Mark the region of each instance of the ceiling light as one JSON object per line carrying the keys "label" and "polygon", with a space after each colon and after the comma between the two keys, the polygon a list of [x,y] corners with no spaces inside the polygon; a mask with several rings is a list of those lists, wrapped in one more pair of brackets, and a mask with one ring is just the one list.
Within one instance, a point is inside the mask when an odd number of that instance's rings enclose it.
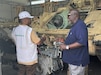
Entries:
{"label": "ceiling light", "polygon": [[[40,0],[36,1],[31,1],[31,5],[33,5],[45,3],[45,0]],[[50,2],[55,2],[64,1],[66,0],[50,0]]]}
{"label": "ceiling light", "polygon": [[45,3],[45,0],[40,0],[42,1],[32,1],[31,4],[32,5],[40,4]]}
{"label": "ceiling light", "polygon": [[50,0],[50,2],[55,2],[64,1],[66,0]]}

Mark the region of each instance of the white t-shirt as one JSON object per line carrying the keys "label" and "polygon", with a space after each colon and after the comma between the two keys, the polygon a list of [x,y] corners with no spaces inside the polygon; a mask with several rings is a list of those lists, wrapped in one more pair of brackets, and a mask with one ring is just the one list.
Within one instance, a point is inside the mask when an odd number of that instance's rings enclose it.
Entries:
{"label": "white t-shirt", "polygon": [[18,26],[14,28],[13,27],[12,36],[13,40],[14,39],[16,46],[17,57],[17,61],[21,63],[26,63],[26,64],[37,60],[38,56],[37,58],[37,45],[36,44],[32,42],[31,37],[32,28],[26,25],[20,25]]}

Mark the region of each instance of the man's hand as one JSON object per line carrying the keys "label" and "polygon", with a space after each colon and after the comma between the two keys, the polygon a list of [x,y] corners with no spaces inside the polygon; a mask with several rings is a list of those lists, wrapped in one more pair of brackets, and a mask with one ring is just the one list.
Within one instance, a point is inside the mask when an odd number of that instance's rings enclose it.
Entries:
{"label": "man's hand", "polygon": [[60,47],[61,51],[62,50],[66,49],[66,45],[65,44],[61,44]]}
{"label": "man's hand", "polygon": [[46,39],[46,37],[44,36],[42,37],[41,37],[39,42],[36,44],[39,45],[43,44],[43,43]]}
{"label": "man's hand", "polygon": [[64,43],[64,38],[60,37],[58,38],[56,38],[56,42],[59,42]]}
{"label": "man's hand", "polygon": [[45,35],[44,37],[41,37],[41,41],[44,42],[46,39]]}

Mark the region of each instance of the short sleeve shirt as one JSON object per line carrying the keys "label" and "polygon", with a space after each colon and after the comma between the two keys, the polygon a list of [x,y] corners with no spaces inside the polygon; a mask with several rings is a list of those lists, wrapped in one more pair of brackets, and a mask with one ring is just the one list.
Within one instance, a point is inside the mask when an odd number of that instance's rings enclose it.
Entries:
{"label": "short sleeve shirt", "polygon": [[66,46],[67,45],[77,42],[83,45],[80,47],[68,50],[63,50],[63,58],[62,58],[64,62],[69,63],[67,64],[78,65],[83,65],[84,66],[88,64],[89,63],[89,59],[88,46],[88,33],[87,28],[85,24],[82,20],[78,20],[72,27],[65,41]]}
{"label": "short sleeve shirt", "polygon": [[34,42],[36,45],[40,40],[40,38],[39,38],[34,30],[32,30],[31,34],[31,38],[32,42]]}

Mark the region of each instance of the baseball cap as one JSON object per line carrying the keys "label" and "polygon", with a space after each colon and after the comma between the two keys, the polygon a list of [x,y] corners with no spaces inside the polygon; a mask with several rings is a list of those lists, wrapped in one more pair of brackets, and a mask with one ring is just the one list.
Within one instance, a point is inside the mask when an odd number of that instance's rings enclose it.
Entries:
{"label": "baseball cap", "polygon": [[19,19],[29,18],[33,18],[35,16],[31,16],[29,12],[25,11],[23,11],[19,13]]}

